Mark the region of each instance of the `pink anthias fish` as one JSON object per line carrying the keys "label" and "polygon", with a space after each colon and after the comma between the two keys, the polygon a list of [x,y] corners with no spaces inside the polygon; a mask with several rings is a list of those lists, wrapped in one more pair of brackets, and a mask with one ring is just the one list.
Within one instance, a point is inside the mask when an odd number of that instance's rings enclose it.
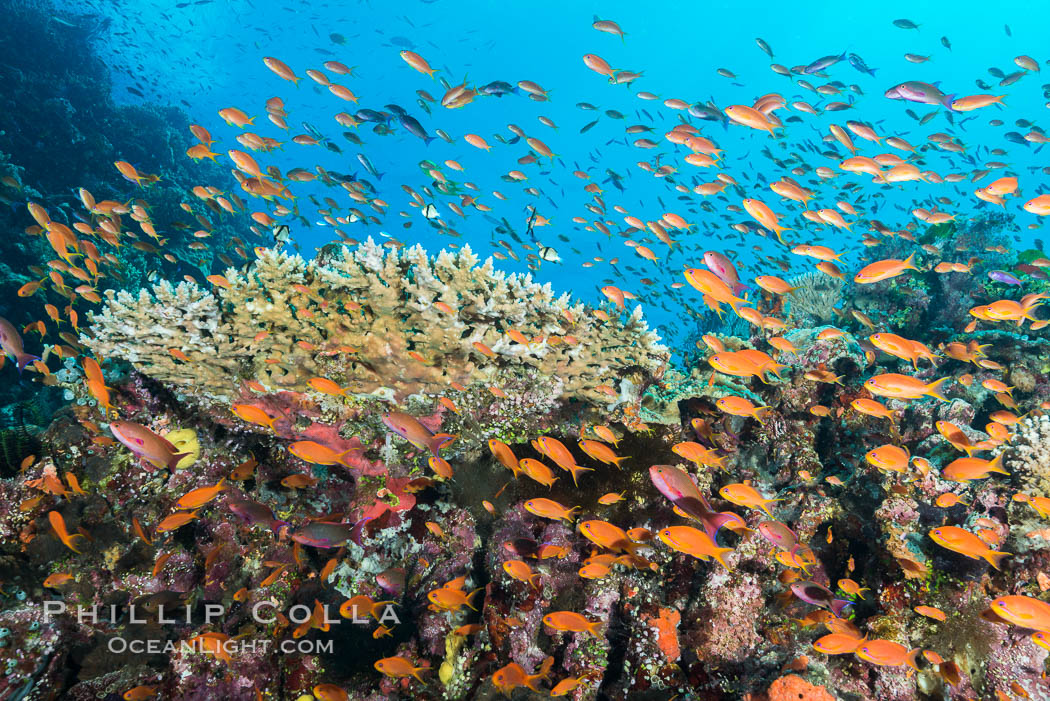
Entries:
{"label": "pink anthias fish", "polygon": [[701,522],[707,535],[714,540],[721,527],[729,525],[734,528],[746,528],[746,524],[740,516],[731,512],[715,512],[700,492],[696,484],[688,474],[679,468],[668,465],[653,465],[650,469],[650,476],[653,483],[661,493],[665,496],[682,512]]}
{"label": "pink anthias fish", "polygon": [[259,524],[269,527],[275,534],[279,534],[282,528],[288,527],[290,523],[276,518],[270,507],[252,500],[231,498],[226,501],[229,510],[241,518],[249,525]]}
{"label": "pink anthias fish", "polygon": [[846,608],[853,605],[852,601],[836,598],[830,590],[820,584],[809,581],[794,582],[791,586],[792,592],[800,599],[805,602],[828,610],[837,617],[841,617]]}
{"label": "pink anthias fish", "polygon": [[32,362],[40,359],[39,357],[25,352],[21,335],[13,324],[0,316],[0,346],[6,354],[10,356],[15,360],[18,369],[21,373],[25,366]]}
{"label": "pink anthias fish", "polygon": [[742,290],[747,289],[747,286],[740,283],[738,274],[734,264],[724,255],[718,252],[712,251],[707,251],[704,255],[704,263],[715,275],[731,289],[734,295],[738,295]]}
{"label": "pink anthias fish", "polygon": [[434,434],[424,426],[413,416],[400,412],[391,412],[382,418],[383,423],[391,430],[404,438],[417,448],[429,450],[435,456],[439,457],[439,451],[447,443],[456,437],[446,433]]}
{"label": "pink anthias fish", "polygon": [[117,439],[137,455],[144,458],[154,466],[174,469],[179,461],[191,453],[180,453],[172,443],[147,427],[139,424],[123,421],[112,421],[110,425],[110,430]]}
{"label": "pink anthias fish", "polygon": [[884,94],[888,99],[901,100],[932,105],[942,105],[951,109],[951,103],[955,95],[943,93],[936,84],[930,84],[917,81],[908,81],[890,88]]}
{"label": "pink anthias fish", "polygon": [[330,548],[342,546],[353,537],[355,525],[334,522],[320,521],[313,521],[302,526],[291,534],[291,539],[303,545],[320,548]]}

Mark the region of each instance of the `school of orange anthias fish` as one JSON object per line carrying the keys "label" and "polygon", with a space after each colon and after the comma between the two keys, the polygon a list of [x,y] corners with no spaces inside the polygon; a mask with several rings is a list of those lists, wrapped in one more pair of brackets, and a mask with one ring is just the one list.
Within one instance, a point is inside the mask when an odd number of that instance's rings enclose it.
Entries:
{"label": "school of orange anthias fish", "polygon": [[[1050,447],[1039,444],[1040,414],[1050,406],[1050,362],[1041,344],[1050,260],[1038,251],[1024,258],[1003,244],[1003,223],[1050,216],[1050,193],[1019,198],[1025,180],[1000,161],[933,171],[933,154],[966,154],[960,123],[916,145],[861,120],[863,99],[814,105],[776,93],[724,107],[632,92],[674,126],[657,138],[653,124],[625,127],[634,147],[663,154],[636,166],[690,205],[656,215],[617,204],[593,165],[573,172],[590,199],[576,230],[603,234],[642,264],[600,290],[609,302],[587,311],[602,321],[618,318],[661,286],[697,319],[722,319],[697,333],[691,363],[650,373],[633,396],[613,374],[597,386],[607,405],[550,404],[544,429],[523,436],[482,414],[509,414],[529,386],[458,382],[412,400],[354,396],[343,378],[316,376],[299,386],[277,388],[243,377],[237,400],[223,404],[165,393],[144,365],[87,353],[85,324],[119,274],[123,245],[176,263],[148,202],[155,176],[124,160],[114,166],[137,190],[129,201],[99,200],[83,188],[75,222],[31,199],[25,232],[54,254],[18,292],[28,303],[43,298],[47,318],[20,328],[0,318],[0,343],[24,381],[63,386],[82,400],[50,429],[44,453],[27,457],[4,485],[6,532],[47,578],[16,582],[30,599],[15,636],[27,636],[43,600],[67,602],[71,612],[44,624],[51,649],[129,629],[74,621],[73,605],[140,603],[155,617],[158,607],[222,603],[223,620],[159,626],[167,640],[194,646],[159,664],[126,663],[97,686],[82,680],[64,698],[363,699],[550,695],[582,698],[1049,698],[1050,601]],[[327,186],[339,195],[312,201],[342,247],[359,245],[349,232],[384,223],[399,197],[439,235],[470,227],[504,195],[450,179],[469,170],[453,159],[422,163],[424,185],[376,186],[317,166],[282,171],[264,161],[275,148],[325,148],[322,133],[295,134],[281,96],[266,102],[267,125],[235,106],[219,110],[238,145],[225,150],[204,126],[193,125],[189,159],[228,159],[240,191],[198,184],[180,205],[197,227],[190,249],[206,252],[219,217],[248,214],[259,246],[302,217],[298,188]],[[351,68],[335,60],[302,70],[268,56],[264,66],[284,82],[314,81],[347,109],[333,116],[342,128],[457,141],[439,128],[432,135],[407,111],[359,109]],[[539,196],[528,168],[567,168],[535,132],[510,124],[511,140],[461,134],[461,141],[509,164],[503,184]],[[501,346],[464,341],[479,363],[507,363],[544,345],[573,349],[571,313],[560,330],[533,337],[500,318]],[[981,118],[1003,95],[948,96],[935,85],[907,81],[879,96],[928,106],[953,118]],[[509,94],[541,104],[552,99],[537,82],[449,85],[440,97],[417,91],[427,114]],[[888,225],[865,216],[864,192],[918,182],[945,188]],[[805,315],[795,301],[805,283],[779,277],[806,259],[843,289],[827,301],[826,324]],[[783,252],[745,267],[734,249],[714,251],[699,229],[716,219]],[[773,182],[733,165],[731,137],[762,138],[783,149]],[[775,71],[829,101],[846,89],[828,76],[846,54]],[[847,109],[857,116],[832,125],[817,149],[792,144],[796,122]],[[326,656],[242,651],[244,641],[325,640],[337,644]],[[524,258],[531,269],[558,263],[557,251],[520,242],[496,245],[497,259]],[[583,64],[614,86],[639,82],[642,76],[588,52]],[[7,667],[6,694],[49,667],[25,652]],[[174,341],[169,353],[190,378],[203,359]],[[427,58],[405,49],[403,67],[439,80]],[[1005,86],[1041,69],[1037,60],[1019,55]],[[252,245],[234,237],[219,259],[250,261]],[[303,352],[352,357],[358,350],[302,343]],[[187,280],[229,290],[230,279],[217,273]],[[961,215],[979,201],[1003,219]],[[596,31],[623,38],[617,22],[595,19]],[[354,300],[313,300],[355,313]],[[436,362],[408,350],[402,366]],[[536,206],[528,228],[552,226]],[[595,256],[586,266],[619,266],[620,259]],[[290,293],[311,296],[309,287],[288,279]],[[357,160],[371,178],[379,173],[363,153]],[[1047,142],[1034,126],[1024,142]],[[265,623],[248,615],[266,603]]]}

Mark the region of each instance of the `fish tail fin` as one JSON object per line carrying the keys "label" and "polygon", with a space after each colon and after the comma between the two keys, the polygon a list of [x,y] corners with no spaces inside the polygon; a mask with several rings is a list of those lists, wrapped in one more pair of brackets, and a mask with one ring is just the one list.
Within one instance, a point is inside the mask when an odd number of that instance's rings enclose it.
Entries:
{"label": "fish tail fin", "polygon": [[1012,553],[1001,551],[990,550],[985,553],[982,556],[985,560],[997,570],[1001,569],[1000,564],[1001,560],[1012,555]]}
{"label": "fish tail fin", "polygon": [[833,599],[830,605],[835,616],[841,618],[843,613],[847,607],[854,605],[854,602],[844,599]]}
{"label": "fish tail fin", "polygon": [[483,588],[476,589],[468,595],[465,600],[465,605],[472,609],[472,610],[477,611],[474,605],[473,599],[475,598],[478,593],[483,591]]}
{"label": "fish tail fin", "polygon": [[189,456],[192,454],[189,452],[185,452],[181,453],[176,453],[171,456],[166,465],[167,468],[172,470],[176,469],[177,464],[184,458]]}
{"label": "fish tail fin", "polygon": [[620,463],[631,458],[633,456],[618,456],[613,459],[613,463],[620,469]]}
{"label": "fish tail fin", "polygon": [[986,468],[988,472],[995,472],[1000,474],[1011,475],[1004,467],[1002,463],[1004,453],[999,453],[987,466]]}
{"label": "fish tail fin", "polygon": [[412,670],[411,674],[415,679],[421,683],[425,683],[419,675],[420,671],[421,672],[427,671],[428,668],[424,667],[416,667]]}
{"label": "fish tail fin", "polygon": [[941,392],[941,387],[950,377],[944,377],[926,385],[923,394],[943,401],[948,401]]}
{"label": "fish tail fin", "polygon": [[723,557],[724,553],[732,552],[733,548],[716,548],[715,552],[711,554],[727,571],[730,569],[728,565],[725,561]]}
{"label": "fish tail fin", "polygon": [[911,253],[905,260],[903,266],[904,269],[919,270],[914,264],[914,258],[915,254]]}
{"label": "fish tail fin", "polygon": [[588,623],[587,628],[588,632],[598,638],[602,637],[600,633],[600,628],[602,624],[602,621],[596,621],[592,623]]}
{"label": "fish tail fin", "polygon": [[352,463],[348,462],[347,456],[353,452],[356,448],[351,448],[337,454],[334,459],[338,463],[348,468],[353,468],[354,466]]}
{"label": "fish tail fin", "polygon": [[456,439],[459,435],[446,433],[433,434],[428,447],[434,456],[440,457],[439,452],[442,448]]}
{"label": "fish tail fin", "polygon": [[914,670],[919,671],[917,664],[917,659],[921,651],[920,647],[910,651],[906,657],[905,664]]}
{"label": "fish tail fin", "polygon": [[525,675],[525,679],[523,685],[533,691],[540,692],[540,690],[536,685],[537,682],[546,680],[553,665],[553,656],[548,656],[538,669],[536,674],[530,675]]}
{"label": "fish tail fin", "polygon": [[573,478],[574,485],[578,486],[577,480],[578,474],[587,471],[593,471],[595,469],[577,465],[575,465],[569,470]]}
{"label": "fish tail fin", "polygon": [[950,110],[953,111],[957,111],[952,106],[953,99],[954,99],[956,94],[952,93],[954,94],[949,94],[945,95],[941,103]]}
{"label": "fish tail fin", "polygon": [[16,365],[20,373],[28,364],[41,359],[40,357],[26,353],[22,353],[16,356]]}

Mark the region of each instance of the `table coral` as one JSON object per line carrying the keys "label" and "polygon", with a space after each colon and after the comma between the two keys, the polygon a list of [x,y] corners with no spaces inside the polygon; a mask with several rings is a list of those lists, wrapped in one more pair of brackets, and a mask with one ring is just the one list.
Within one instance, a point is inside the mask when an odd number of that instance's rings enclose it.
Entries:
{"label": "table coral", "polygon": [[[370,239],[354,249],[308,261],[272,250],[261,250],[257,261],[241,270],[229,269],[212,292],[188,281],[175,286],[165,281],[137,294],[108,292],[105,307],[94,316],[88,346],[102,356],[126,359],[145,374],[190,395],[228,402],[243,380],[254,380],[266,388],[305,390],[307,380],[318,375],[340,383],[348,394],[380,394],[402,398],[424,391],[444,391],[451,382],[489,386],[501,368],[534,369],[563,381],[562,394],[598,405],[612,404],[609,392],[625,376],[653,374],[667,361],[668,353],[641,318],[641,307],[603,322],[566,295],[556,298],[549,285],[539,285],[529,276],[497,272],[490,261],[480,264],[468,246],[429,258],[421,247],[387,251]],[[189,367],[174,356],[181,353],[190,359]]]}

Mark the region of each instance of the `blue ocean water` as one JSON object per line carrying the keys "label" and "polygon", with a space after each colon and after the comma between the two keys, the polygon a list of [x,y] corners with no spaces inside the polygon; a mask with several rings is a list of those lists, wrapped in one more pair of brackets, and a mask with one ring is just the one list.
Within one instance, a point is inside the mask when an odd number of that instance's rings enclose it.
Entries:
{"label": "blue ocean water", "polygon": [[[720,250],[736,262],[744,279],[760,273],[794,274],[811,270],[814,261],[796,256],[758,231],[747,213],[726,211],[746,196],[764,200],[792,228],[791,243],[823,243],[839,251],[857,249],[858,235],[805,221],[797,204],[780,200],[767,186],[796,165],[807,169],[798,182],[815,190],[815,208],[845,200],[856,205],[861,231],[874,218],[897,230],[918,223],[909,210],[948,196],[938,207],[962,219],[997,208],[976,198],[969,178],[959,183],[874,184],[868,176],[838,170],[846,149],[829,140],[829,126],[855,120],[871,124],[879,135],[901,137],[922,150],[919,167],[943,175],[981,170],[989,160],[1007,163],[984,182],[1009,173],[1020,177],[1019,195],[1006,203],[1026,249],[1038,235],[1039,218],[1020,209],[1022,202],[1038,194],[1044,177],[1038,145],[1009,141],[1006,133],[1026,134],[1046,110],[1039,72],[1002,89],[988,68],[1016,72],[1015,56],[1038,54],[1047,9],[1020,2],[996,7],[955,3],[802,4],[670,3],[656,7],[634,3],[336,2],[68,2],[69,11],[106,18],[96,38],[114,75],[115,100],[179,105],[219,140],[214,149],[223,155],[240,129],[224,125],[216,111],[233,105],[254,116],[257,133],[286,141],[309,123],[340,147],[342,154],[290,143],[258,158],[283,170],[316,166],[369,179],[390,207],[381,225],[358,223],[345,228],[351,238],[388,236],[407,244],[422,242],[429,250],[466,242],[483,256],[502,250],[494,220],[506,219],[521,235],[533,209],[551,222],[525,241],[554,247],[562,262],[541,264],[535,276],[595,303],[603,299],[598,289],[609,282],[638,295],[651,322],[672,338],[683,329],[683,307],[700,305],[694,290],[668,288],[708,250]],[[821,107],[834,100],[852,102],[850,110],[813,115],[787,109],[776,112],[782,118],[795,117],[777,137],[742,126],[698,120],[662,104],[663,99],[747,105],[768,92]],[[449,212],[441,195],[434,202],[458,238],[428,227],[400,186],[419,189],[433,182],[419,166],[422,159],[459,161],[466,172],[443,171],[453,180],[477,184],[477,201],[492,208],[487,215],[469,208],[466,219]],[[364,107],[381,110],[392,103],[406,109],[431,134],[441,128],[455,140],[426,144],[394,123],[391,135],[372,134],[367,123],[353,131],[365,142],[359,147],[345,140],[332,115]],[[1005,104],[966,113],[886,99],[883,92],[904,80],[937,83],[946,94],[1006,94]],[[524,94],[480,97],[458,110],[419,100],[420,89],[439,100],[445,91],[438,78],[453,85],[532,80],[548,91],[549,101],[535,102]],[[687,151],[666,141],[662,135],[684,118],[726,151],[720,168],[696,168],[681,161]],[[669,250],[648,232],[627,233],[618,205],[645,222],[671,212],[683,215],[693,227],[673,234],[682,246]],[[304,76],[328,59],[354,67],[353,76],[331,76],[360,96],[357,105],[343,101]],[[292,236],[307,255],[334,237],[300,196],[304,222],[292,222]],[[769,65],[803,66],[825,55],[858,54],[876,75],[860,72],[843,59],[821,76],[774,74]],[[519,167],[528,145],[499,143],[495,135],[513,140],[510,123],[548,144],[558,157]],[[592,52],[614,67],[643,73],[632,85],[614,85],[585,66],[581,57]],[[672,187],[712,181],[720,171],[733,177],[741,189],[728,188],[701,210],[702,197]],[[266,121],[264,102],[274,96],[283,98],[291,129],[286,134]],[[297,88],[262,65],[267,55],[283,60],[302,79]],[[408,48],[437,68],[434,80],[414,70],[398,54]],[[606,210],[601,218],[587,208],[586,182],[600,183]],[[949,131],[966,149],[961,153],[942,151],[928,137]],[[650,246],[661,259],[656,263],[641,259],[624,242],[629,238]],[[616,21],[626,34],[622,40],[592,27],[595,17]],[[658,178],[638,166],[643,161],[676,166],[670,178]],[[822,95],[798,85],[799,80],[838,87],[840,95]],[[861,154],[904,153],[854,138]],[[485,152],[463,142],[465,133],[482,135],[493,148]],[[370,177],[355,157],[364,152],[383,177]],[[768,254],[791,261],[791,273],[770,267]],[[502,261],[499,267],[523,272],[526,251],[516,247],[522,262]],[[527,173],[526,181],[504,183],[503,176],[515,168]],[[625,135],[626,125],[651,125],[651,134]],[[652,138],[659,147],[645,150],[630,144],[638,137]],[[811,172],[824,165],[838,176],[824,182]],[[611,237],[594,230],[594,219],[610,222]],[[729,227],[744,222],[754,230],[743,236]],[[755,44],[759,36],[772,48],[772,59]],[[895,19],[910,19],[918,29],[895,27]],[[907,61],[905,53],[930,57],[922,64]],[[640,100],[638,91],[655,93],[660,101]],[[938,112],[922,126],[906,110],[919,117]]]}

